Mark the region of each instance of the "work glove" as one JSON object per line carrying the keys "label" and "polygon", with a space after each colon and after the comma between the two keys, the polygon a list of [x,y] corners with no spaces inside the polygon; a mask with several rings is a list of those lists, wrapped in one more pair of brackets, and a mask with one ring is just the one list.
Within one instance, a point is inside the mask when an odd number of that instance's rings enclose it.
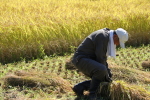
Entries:
{"label": "work glove", "polygon": [[112,74],[110,69],[109,68],[107,69],[109,77],[112,78],[112,75],[114,74]]}
{"label": "work glove", "polygon": [[112,77],[113,74],[112,74],[110,69],[108,67],[108,63],[106,61],[107,72],[108,70],[108,75],[111,79]]}

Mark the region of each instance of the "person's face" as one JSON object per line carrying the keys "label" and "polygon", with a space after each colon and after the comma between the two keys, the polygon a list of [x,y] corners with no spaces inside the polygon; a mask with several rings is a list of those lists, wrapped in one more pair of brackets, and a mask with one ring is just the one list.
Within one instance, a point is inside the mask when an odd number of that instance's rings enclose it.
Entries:
{"label": "person's face", "polygon": [[119,44],[119,38],[115,33],[113,36],[114,43],[117,47]]}

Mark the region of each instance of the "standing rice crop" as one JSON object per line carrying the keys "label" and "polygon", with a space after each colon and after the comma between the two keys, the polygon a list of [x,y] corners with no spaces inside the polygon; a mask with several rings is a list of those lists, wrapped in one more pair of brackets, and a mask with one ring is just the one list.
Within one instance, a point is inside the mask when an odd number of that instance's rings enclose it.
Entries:
{"label": "standing rice crop", "polygon": [[118,0],[62,0],[60,1],[54,0],[6,0],[1,0],[0,3],[0,46],[0,62],[6,63],[16,61],[23,59],[31,59],[40,58],[46,55],[51,55],[55,53],[58,54],[62,54],[65,52],[70,51],[70,46],[77,46],[86,36],[92,32],[101,28],[107,27],[113,29],[117,29],[115,28],[121,27],[127,30],[130,34],[130,41],[126,44],[131,45],[145,44],[149,43],[150,31],[150,19],[149,15],[150,1],[148,0],[124,0],[126,1]]}

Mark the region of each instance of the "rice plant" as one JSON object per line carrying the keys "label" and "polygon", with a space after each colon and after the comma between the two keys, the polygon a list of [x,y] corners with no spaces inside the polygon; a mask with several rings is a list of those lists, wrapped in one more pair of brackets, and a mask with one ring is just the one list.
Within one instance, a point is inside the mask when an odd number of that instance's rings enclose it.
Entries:
{"label": "rice plant", "polygon": [[[0,70],[5,72],[0,74],[2,95],[6,98],[11,99],[15,95],[17,99],[21,98],[25,99],[30,98],[37,100],[37,98],[40,98],[40,100],[45,100],[50,98],[56,100],[56,99],[65,100],[65,99],[74,100],[76,96],[71,89],[69,89],[71,87],[76,84],[85,80],[89,80],[89,78],[85,76],[79,71],[70,63],[68,65],[69,59],[71,59],[72,54],[71,56],[58,57],[60,56],[54,57],[48,57],[44,59],[35,60],[27,62],[24,61],[16,63],[12,63],[0,66]],[[124,65],[119,66],[113,61],[109,59],[108,62],[113,74],[113,82],[111,86],[111,97],[115,99],[113,100],[118,100],[121,98],[125,100],[128,99],[132,98],[136,98],[135,93],[139,92],[142,94],[138,94],[139,98],[145,98],[142,100],[148,100],[147,97],[147,93],[149,93],[149,87],[150,77],[148,72],[143,72],[145,71],[138,70],[138,68],[133,69],[133,67],[122,66]],[[132,48],[128,48],[128,50],[135,50]],[[142,50],[146,48],[146,46],[143,48],[141,48]],[[5,82],[3,82],[3,77],[5,80]],[[68,90],[68,92],[63,91]],[[146,91],[146,93],[141,91]],[[121,52],[121,49],[118,51]],[[116,80],[121,80],[119,81]],[[67,82],[65,83],[62,82]],[[134,86],[131,85],[136,85]],[[11,90],[14,89],[13,91]],[[119,89],[120,91],[117,90]],[[12,91],[10,92],[7,91]],[[20,92],[17,91],[22,91]],[[143,99],[138,99],[141,100]]]}
{"label": "rice plant", "polygon": [[83,40],[85,36],[89,35],[93,31],[106,27],[114,29],[121,27],[127,30],[130,34],[130,39],[127,44],[129,45],[133,45],[148,44],[150,40],[149,39],[150,36],[149,31],[150,27],[149,23],[150,19],[149,14],[149,9],[150,5],[149,0],[124,0],[126,1],[118,0],[62,0],[58,2],[57,0],[16,0],[14,1],[10,0],[0,1],[1,6],[0,9],[0,36],[1,34],[0,41],[0,62],[4,63],[13,62],[24,59],[30,60],[38,58],[41,58],[46,55],[61,54],[61,55],[70,50],[72,46],[77,46]]}
{"label": "rice plant", "polygon": [[[116,59],[109,59],[116,62],[115,63],[119,64],[117,65],[122,65],[128,67],[136,68],[142,70],[146,69],[142,67],[142,63],[145,61],[146,61],[150,60],[150,52],[149,54],[150,45],[148,44],[149,45],[145,46],[144,45],[140,47],[130,47],[126,49],[121,49],[117,52],[118,56],[117,55]],[[148,70],[150,68],[149,66]]]}

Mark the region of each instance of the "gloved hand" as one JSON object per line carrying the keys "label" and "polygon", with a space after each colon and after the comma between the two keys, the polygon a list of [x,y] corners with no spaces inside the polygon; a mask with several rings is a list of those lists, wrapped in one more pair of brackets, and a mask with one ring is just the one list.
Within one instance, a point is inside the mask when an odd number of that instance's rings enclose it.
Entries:
{"label": "gloved hand", "polygon": [[110,69],[108,67],[108,63],[106,61],[107,72],[108,70],[108,75],[111,79],[112,77],[113,74],[112,74]]}
{"label": "gloved hand", "polygon": [[110,69],[107,69],[109,77],[112,78],[113,74],[112,74]]}

